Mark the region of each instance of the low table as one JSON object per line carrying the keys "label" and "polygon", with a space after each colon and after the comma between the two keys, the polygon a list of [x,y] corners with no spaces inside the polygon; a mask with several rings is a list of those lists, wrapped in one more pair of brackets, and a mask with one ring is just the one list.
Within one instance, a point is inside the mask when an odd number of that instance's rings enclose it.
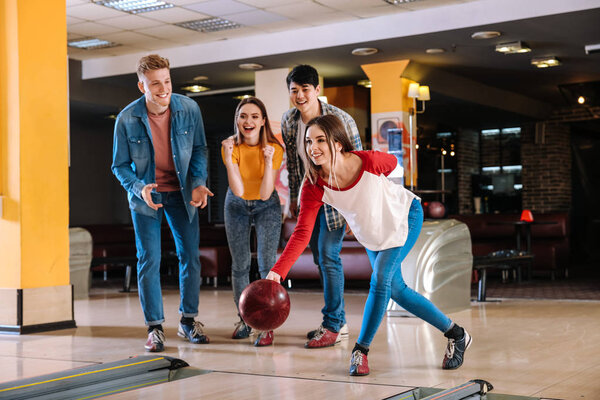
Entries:
{"label": "low table", "polygon": [[516,269],[517,273],[517,281],[521,282],[521,266],[524,262],[528,264],[528,280],[531,276],[531,267],[534,257],[530,252],[526,254],[506,256],[477,256],[473,257],[473,269],[478,271],[478,290],[477,301],[482,302],[486,301],[486,294],[487,272],[488,269],[502,269],[500,270]]}

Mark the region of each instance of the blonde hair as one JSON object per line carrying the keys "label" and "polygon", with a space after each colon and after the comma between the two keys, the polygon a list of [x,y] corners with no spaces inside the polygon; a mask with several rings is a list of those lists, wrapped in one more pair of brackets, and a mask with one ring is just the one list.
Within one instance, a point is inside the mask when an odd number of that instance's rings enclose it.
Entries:
{"label": "blonde hair", "polygon": [[154,70],[162,69],[164,68],[169,69],[170,67],[169,60],[160,56],[156,54],[153,54],[142,57],[138,62],[136,67],[138,79],[141,81],[147,71]]}
{"label": "blonde hair", "polygon": [[[312,126],[316,126],[324,132],[329,150],[331,155],[330,164],[330,169],[335,176],[334,166],[336,159],[336,153],[334,143],[341,143],[341,154],[354,150],[353,145],[343,124],[339,118],[331,113],[313,118],[306,126],[306,131]],[[306,139],[306,132],[303,132],[302,135],[302,156],[301,158],[304,164],[304,168],[306,177],[312,184],[316,183],[321,167],[314,164],[310,158]],[[332,177],[330,176],[330,182]]]}

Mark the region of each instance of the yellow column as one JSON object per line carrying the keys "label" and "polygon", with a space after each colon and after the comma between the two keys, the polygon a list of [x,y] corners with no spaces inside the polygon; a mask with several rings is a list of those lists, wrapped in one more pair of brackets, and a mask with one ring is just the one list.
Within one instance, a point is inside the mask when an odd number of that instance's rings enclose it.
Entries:
{"label": "yellow column", "polygon": [[0,331],[23,333],[74,326],[71,287],[69,283],[68,186],[68,99],[66,37],[66,6],[64,0],[0,0],[0,195],[2,199],[2,213],[0,222]]}
{"label": "yellow column", "polygon": [[[412,81],[402,77],[402,74],[410,62],[409,60],[396,61],[362,65],[362,69],[364,70],[371,82],[371,104],[372,146],[373,150],[388,151],[397,155],[404,169],[404,183],[408,186],[416,186],[417,173],[416,164],[416,116],[408,111],[413,107],[413,100],[408,97],[408,86]],[[401,159],[397,152],[400,146],[403,151]],[[396,138],[402,141],[397,143]],[[399,134],[402,130],[401,139]]]}

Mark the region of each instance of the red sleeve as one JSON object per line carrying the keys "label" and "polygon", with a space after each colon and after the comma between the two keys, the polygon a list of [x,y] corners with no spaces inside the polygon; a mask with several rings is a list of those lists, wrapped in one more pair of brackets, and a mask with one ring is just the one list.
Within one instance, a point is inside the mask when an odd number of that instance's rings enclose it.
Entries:
{"label": "red sleeve", "polygon": [[360,151],[358,155],[362,158],[364,163],[363,168],[367,171],[377,175],[383,174],[387,176],[396,168],[398,164],[395,156],[391,154],[378,151],[370,150],[372,151]]}
{"label": "red sleeve", "polygon": [[271,271],[278,273],[284,280],[295,261],[296,262],[300,255],[306,248],[309,243],[312,233],[318,212],[323,203],[322,199],[323,195],[323,189],[306,181],[302,189],[300,204],[300,211],[297,224],[282,254],[275,264]]}

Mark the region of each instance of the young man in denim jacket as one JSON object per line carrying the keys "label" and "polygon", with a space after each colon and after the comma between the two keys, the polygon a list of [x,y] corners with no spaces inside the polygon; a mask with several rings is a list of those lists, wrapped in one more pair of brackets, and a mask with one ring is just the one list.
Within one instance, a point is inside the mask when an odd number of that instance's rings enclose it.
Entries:
{"label": "young man in denim jacket", "polygon": [[[315,264],[319,266],[324,292],[323,322],[318,329],[308,332],[307,337],[309,341],[305,344],[306,348],[328,347],[340,342],[342,338],[347,339],[348,333],[345,317],[343,292],[344,288],[344,276],[340,256],[346,223],[342,216],[332,206],[324,205],[319,211],[310,244]],[[286,80],[291,102],[294,106],[282,116],[281,129],[286,147],[288,176],[290,195],[290,210],[293,216],[297,216],[299,191],[304,174],[303,166],[298,149],[305,131],[306,124],[312,119],[320,115],[333,114],[341,120],[355,149],[362,150],[362,144],[356,123],[350,115],[338,108],[318,100],[320,92],[319,78],[316,69],[309,65],[297,65],[288,75]]]}
{"label": "young man in denim jacket", "polygon": [[209,342],[209,338],[203,333],[201,321],[197,321],[200,285],[199,228],[197,207],[204,208],[207,204],[208,197],[213,195],[206,186],[207,172],[207,148],[201,112],[197,104],[187,97],[172,93],[169,65],[169,61],[157,55],[149,55],[139,59],[137,67],[138,87],[144,96],[125,107],[117,117],[114,134],[112,171],[127,192],[135,233],[138,262],[137,267],[139,296],[148,332],[145,348],[151,352],[163,351],[165,339],[162,326],[164,318],[160,279],[161,241],[161,222],[164,213],[173,233],[180,265],[180,321],[178,335],[196,344]]}

